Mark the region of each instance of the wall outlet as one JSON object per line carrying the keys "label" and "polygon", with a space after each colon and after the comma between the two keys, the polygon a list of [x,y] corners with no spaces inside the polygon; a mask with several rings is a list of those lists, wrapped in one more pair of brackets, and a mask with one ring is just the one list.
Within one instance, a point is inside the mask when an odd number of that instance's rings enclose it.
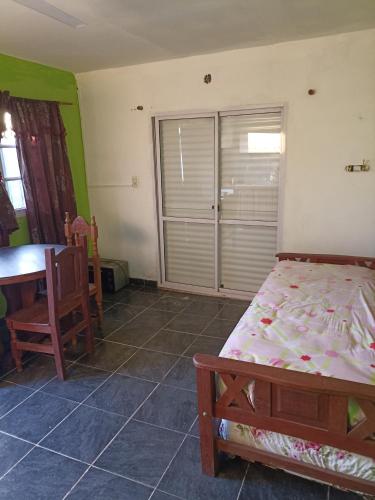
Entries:
{"label": "wall outlet", "polygon": [[132,186],[133,188],[137,188],[138,186],[138,177],[136,176],[132,176]]}

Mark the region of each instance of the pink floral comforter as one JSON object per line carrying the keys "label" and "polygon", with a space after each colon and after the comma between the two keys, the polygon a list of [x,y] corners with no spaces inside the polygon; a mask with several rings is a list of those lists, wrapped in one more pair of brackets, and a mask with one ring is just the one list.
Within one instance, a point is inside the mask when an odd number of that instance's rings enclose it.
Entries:
{"label": "pink floral comforter", "polygon": [[[314,264],[290,261],[282,261],[276,265],[223,347],[220,356],[290,369],[375,385],[375,271],[360,267],[325,264]],[[222,421],[222,433],[226,438],[297,459],[309,463],[375,481],[375,463],[371,459],[326,446],[230,422]],[[356,404],[351,404],[349,411],[351,424],[361,418]]]}

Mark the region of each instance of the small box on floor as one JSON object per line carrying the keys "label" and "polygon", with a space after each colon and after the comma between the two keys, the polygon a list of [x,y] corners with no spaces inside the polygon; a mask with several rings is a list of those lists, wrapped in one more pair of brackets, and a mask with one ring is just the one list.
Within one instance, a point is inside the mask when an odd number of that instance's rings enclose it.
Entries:
{"label": "small box on floor", "polygon": [[[113,293],[126,286],[129,282],[128,262],[124,261],[107,259],[101,259],[101,272],[102,288],[103,292]],[[93,281],[93,270],[90,265],[89,274],[90,281]]]}

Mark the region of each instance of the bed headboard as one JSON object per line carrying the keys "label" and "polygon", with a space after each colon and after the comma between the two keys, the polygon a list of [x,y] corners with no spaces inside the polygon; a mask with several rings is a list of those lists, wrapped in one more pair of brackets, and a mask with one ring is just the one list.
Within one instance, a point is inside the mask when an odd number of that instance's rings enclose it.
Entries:
{"label": "bed headboard", "polygon": [[325,263],[341,265],[355,265],[371,269],[375,269],[375,258],[355,256],[320,254],[290,253],[279,253],[275,255],[279,261],[286,260],[290,260],[303,262],[320,263]]}

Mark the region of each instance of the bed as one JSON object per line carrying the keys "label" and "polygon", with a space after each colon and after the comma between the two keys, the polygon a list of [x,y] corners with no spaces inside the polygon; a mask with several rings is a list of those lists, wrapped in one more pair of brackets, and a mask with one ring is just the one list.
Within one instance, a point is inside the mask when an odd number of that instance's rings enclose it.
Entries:
{"label": "bed", "polygon": [[222,451],[341,487],[367,494],[375,494],[375,384],[375,259],[358,257],[302,254],[278,254],[279,260],[225,344],[219,357],[198,354],[193,358],[197,371],[198,397],[202,468],[205,473],[215,476],[218,466],[218,452]]}

